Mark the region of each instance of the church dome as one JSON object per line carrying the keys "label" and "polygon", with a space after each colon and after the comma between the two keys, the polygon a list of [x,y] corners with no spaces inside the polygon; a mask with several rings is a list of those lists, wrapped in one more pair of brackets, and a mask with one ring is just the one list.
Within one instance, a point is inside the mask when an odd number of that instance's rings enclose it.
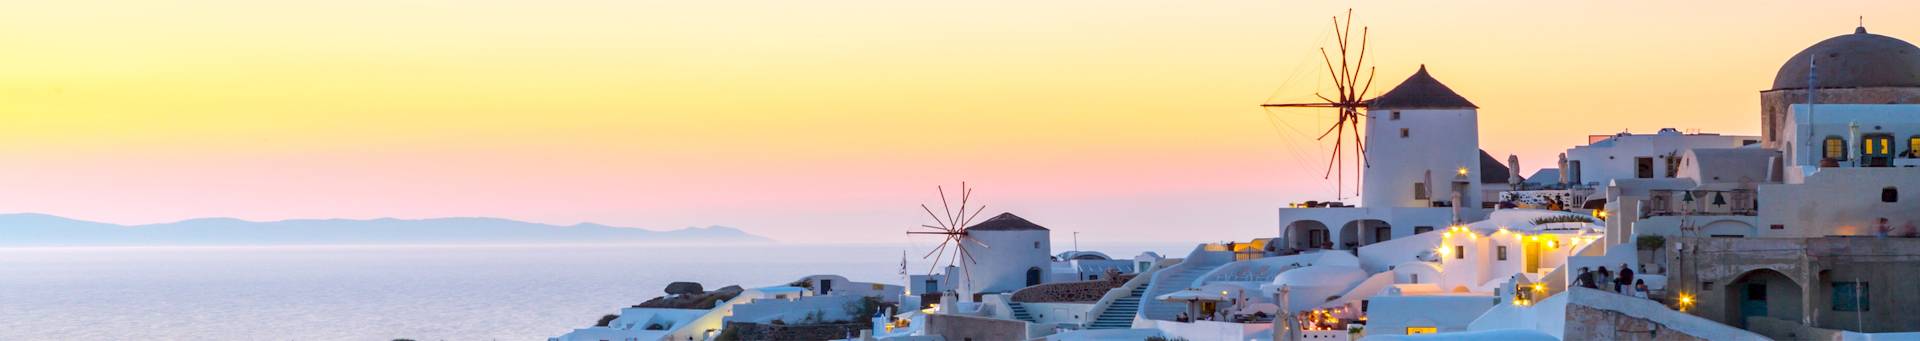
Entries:
{"label": "church dome", "polygon": [[1863,26],[1851,34],[1841,35],[1818,42],[1795,55],[1784,64],[1777,73],[1772,89],[1807,89],[1810,62],[1817,62],[1815,85],[1820,88],[1895,87],[1920,87],[1920,47],[1899,39],[1867,32]]}

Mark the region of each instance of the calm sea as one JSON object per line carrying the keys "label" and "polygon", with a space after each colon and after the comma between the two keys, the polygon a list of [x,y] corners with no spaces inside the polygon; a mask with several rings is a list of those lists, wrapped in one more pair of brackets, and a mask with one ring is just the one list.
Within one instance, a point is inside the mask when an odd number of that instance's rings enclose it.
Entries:
{"label": "calm sea", "polygon": [[[747,287],[774,285],[812,274],[840,274],[858,281],[898,283],[902,246],[861,245],[857,246],[786,245],[739,246],[545,245],[541,246],[352,246],[81,248],[0,249],[0,340],[129,340],[133,339],[260,340],[542,340],[594,322],[598,317],[658,295],[671,281],[697,281],[710,289],[734,283]],[[1143,249],[1183,255],[1189,246],[1136,246],[1111,248],[1115,257],[1130,257]],[[916,273],[927,269],[916,261]]]}

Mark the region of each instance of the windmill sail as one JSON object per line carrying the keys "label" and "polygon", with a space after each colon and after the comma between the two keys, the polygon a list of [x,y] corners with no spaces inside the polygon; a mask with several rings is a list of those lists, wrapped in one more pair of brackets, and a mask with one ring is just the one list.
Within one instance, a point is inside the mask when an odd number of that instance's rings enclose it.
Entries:
{"label": "windmill sail", "polygon": [[1368,28],[1363,26],[1357,44],[1351,39],[1352,9],[1344,22],[1338,17],[1333,18],[1335,49],[1340,61],[1336,64],[1326,48],[1319,49],[1321,56],[1333,83],[1334,93],[1331,97],[1318,93],[1313,94],[1322,102],[1294,103],[1263,103],[1262,108],[1298,108],[1333,109],[1334,123],[1314,139],[1324,141],[1331,137],[1332,149],[1323,178],[1336,178],[1336,195],[1344,195],[1347,158],[1355,165],[1354,194],[1359,194],[1361,181],[1357,171],[1367,166],[1366,153],[1360,122],[1362,116],[1360,111],[1367,106],[1366,95],[1370,90],[1375,68],[1366,64]]}

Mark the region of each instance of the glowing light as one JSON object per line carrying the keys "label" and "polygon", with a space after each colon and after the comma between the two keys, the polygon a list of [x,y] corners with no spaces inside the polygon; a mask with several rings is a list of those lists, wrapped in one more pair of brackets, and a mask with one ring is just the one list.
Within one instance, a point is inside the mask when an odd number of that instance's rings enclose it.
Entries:
{"label": "glowing light", "polygon": [[1466,167],[1459,167],[1457,170],[1457,174],[1461,176],[1464,176],[1468,174],[1468,168]]}
{"label": "glowing light", "polygon": [[1543,284],[1539,283],[1534,283],[1531,288],[1535,291],[1545,291],[1545,288]]}
{"label": "glowing light", "polygon": [[1678,309],[1684,312],[1692,306],[1694,302],[1694,296],[1688,293],[1682,292],[1677,295],[1677,302],[1679,306]]}
{"label": "glowing light", "polygon": [[1449,252],[1449,251],[1446,247],[1442,246],[1440,247],[1436,247],[1435,252],[1436,254],[1441,256],[1443,257],[1448,256]]}
{"label": "glowing light", "polygon": [[1555,240],[1551,239],[1550,239],[1546,241],[1546,246],[1550,248],[1557,248]]}

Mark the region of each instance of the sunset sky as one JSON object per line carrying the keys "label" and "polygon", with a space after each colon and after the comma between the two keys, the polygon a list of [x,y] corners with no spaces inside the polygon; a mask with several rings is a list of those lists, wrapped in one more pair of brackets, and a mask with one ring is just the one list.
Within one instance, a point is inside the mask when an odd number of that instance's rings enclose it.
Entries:
{"label": "sunset sky", "polygon": [[933,187],[968,181],[991,211],[1012,211],[1055,230],[1056,242],[1077,230],[1083,241],[1218,240],[1273,236],[1276,208],[1292,201],[1333,198],[1333,181],[1320,179],[1326,147],[1293,130],[1323,127],[1322,112],[1262,111],[1260,102],[1308,99],[1326,81],[1316,49],[1331,44],[1328,19],[1350,7],[1371,31],[1377,95],[1425,64],[1436,77],[1479,105],[1483,148],[1500,157],[1516,153],[1529,174],[1589,135],[1674,128],[1758,135],[1758,96],[1787,57],[1819,40],[1851,32],[1862,14],[1869,32],[1920,40],[1920,3],[1669,2],[984,1],[191,1],[186,4],[81,0],[0,4],[0,210],[138,225],[213,216],[249,219],[487,216],[564,224],[586,221],[651,228],[726,225],[793,242],[903,242],[903,229],[927,221],[916,205],[937,202]]}

